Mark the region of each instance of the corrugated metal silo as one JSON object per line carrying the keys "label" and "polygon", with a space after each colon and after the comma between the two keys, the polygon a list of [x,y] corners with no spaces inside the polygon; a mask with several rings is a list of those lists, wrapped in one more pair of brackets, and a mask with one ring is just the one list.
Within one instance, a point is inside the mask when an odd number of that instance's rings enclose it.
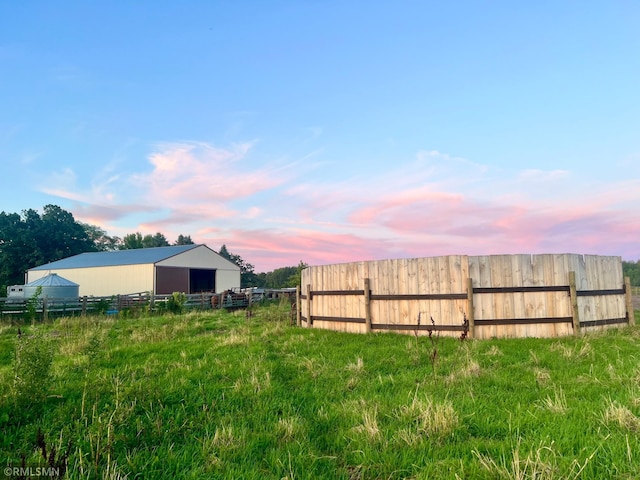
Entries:
{"label": "corrugated metal silo", "polygon": [[75,298],[79,297],[79,285],[56,274],[57,273],[52,273],[44,277],[38,279],[25,285],[23,289],[25,298],[31,298],[37,291],[38,287],[42,288],[40,295],[40,297],[59,298]]}

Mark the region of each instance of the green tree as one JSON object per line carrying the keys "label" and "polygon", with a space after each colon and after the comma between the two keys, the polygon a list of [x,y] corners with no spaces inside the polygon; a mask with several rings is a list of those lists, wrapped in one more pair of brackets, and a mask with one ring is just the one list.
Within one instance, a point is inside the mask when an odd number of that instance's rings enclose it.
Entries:
{"label": "green tree", "polygon": [[180,234],[177,239],[174,245],[191,245],[195,243],[193,241],[189,235],[185,236],[181,234]]}
{"label": "green tree", "polygon": [[147,234],[143,237],[142,242],[144,248],[161,247],[170,245],[168,241],[162,233],[158,232],[154,235]]}
{"label": "green tree", "polygon": [[33,267],[81,253],[98,250],[88,235],[83,225],[75,220],[72,214],[55,205],[45,205],[42,215],[33,209],[24,210],[21,214],[0,212],[0,285],[4,294],[7,285],[23,283],[25,271]]}
{"label": "green tree", "polygon": [[288,287],[295,287],[301,285],[301,275],[303,270],[309,266],[301,260],[296,268],[295,266],[295,271],[289,278],[287,284]]}
{"label": "green tree", "polygon": [[136,249],[169,246],[169,243],[164,235],[159,232],[154,235],[148,234],[144,236],[139,232],[125,235],[122,242],[121,249]]}
{"label": "green tree", "polygon": [[90,240],[92,241],[97,251],[112,251],[120,249],[123,240],[116,236],[111,236],[107,235],[106,231],[98,226],[94,225],[81,223],[81,224]]}
{"label": "green tree", "polygon": [[229,252],[225,244],[223,244],[218,252],[220,256],[229,260],[240,267],[241,277],[241,288],[259,286],[259,278],[255,271],[255,269],[253,265],[247,262],[239,255]]}
{"label": "green tree", "polygon": [[622,262],[623,270],[623,275],[630,278],[631,286],[640,286],[640,259],[636,262],[632,262],[624,261]]}
{"label": "green tree", "polygon": [[132,249],[139,249],[144,248],[143,239],[142,234],[138,232],[134,233],[128,234],[123,237],[121,246],[120,247],[121,250]]}
{"label": "green tree", "polygon": [[272,271],[267,273],[264,285],[265,288],[273,288],[275,289],[287,287],[289,282],[290,277],[296,273],[296,267],[289,266],[287,267],[277,268]]}

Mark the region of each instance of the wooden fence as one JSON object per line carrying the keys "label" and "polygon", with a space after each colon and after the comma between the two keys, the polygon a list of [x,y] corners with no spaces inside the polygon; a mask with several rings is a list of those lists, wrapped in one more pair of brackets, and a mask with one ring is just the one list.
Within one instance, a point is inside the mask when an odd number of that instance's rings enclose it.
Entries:
{"label": "wooden fence", "polygon": [[[51,317],[83,315],[100,313],[109,314],[117,314],[121,312],[150,311],[161,311],[166,310],[166,305],[172,295],[154,295],[146,293],[100,297],[89,296],[68,298],[54,298],[40,297],[35,300],[10,298],[0,298],[0,318],[12,318],[34,316],[40,319],[46,320]],[[265,298],[269,299],[283,294],[279,291],[271,290],[257,294],[249,292],[202,293],[185,295],[184,310],[204,310],[220,308],[232,309],[237,308],[245,308]]]}
{"label": "wooden fence", "polygon": [[309,267],[303,271],[298,301],[298,323],[305,326],[361,333],[373,331],[398,331],[419,334],[434,332],[458,336],[464,332],[475,338],[510,337],[557,337],[590,330],[635,323],[628,279],[623,279],[621,258],[570,254],[531,255],[451,256],[373,261]]}

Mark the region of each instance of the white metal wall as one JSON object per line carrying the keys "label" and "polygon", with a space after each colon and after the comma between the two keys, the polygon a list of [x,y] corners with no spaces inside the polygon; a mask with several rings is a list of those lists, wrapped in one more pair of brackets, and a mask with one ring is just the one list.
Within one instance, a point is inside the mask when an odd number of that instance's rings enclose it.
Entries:
{"label": "white metal wall", "polygon": [[157,266],[199,268],[208,269],[206,268],[228,270],[240,270],[238,266],[224,258],[206,246],[202,245],[195,248],[156,263]]}
{"label": "white metal wall", "polygon": [[105,296],[145,292],[152,292],[154,288],[154,264],[140,264],[133,265],[78,268],[74,269],[44,270],[28,271],[27,281],[31,282],[52,273],[56,273],[65,278],[79,284],[79,296]]}
{"label": "white metal wall", "polygon": [[216,293],[222,292],[227,290],[240,287],[240,270],[234,271],[217,269],[216,274]]}

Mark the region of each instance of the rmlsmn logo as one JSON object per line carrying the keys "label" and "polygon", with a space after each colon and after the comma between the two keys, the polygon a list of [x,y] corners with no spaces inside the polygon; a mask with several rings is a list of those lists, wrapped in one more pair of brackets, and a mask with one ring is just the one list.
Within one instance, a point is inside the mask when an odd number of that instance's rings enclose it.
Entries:
{"label": "rmlsmn logo", "polygon": [[23,478],[28,477],[59,477],[61,472],[60,473],[60,468],[50,467],[5,467],[4,472],[5,476],[10,477],[19,477]]}

